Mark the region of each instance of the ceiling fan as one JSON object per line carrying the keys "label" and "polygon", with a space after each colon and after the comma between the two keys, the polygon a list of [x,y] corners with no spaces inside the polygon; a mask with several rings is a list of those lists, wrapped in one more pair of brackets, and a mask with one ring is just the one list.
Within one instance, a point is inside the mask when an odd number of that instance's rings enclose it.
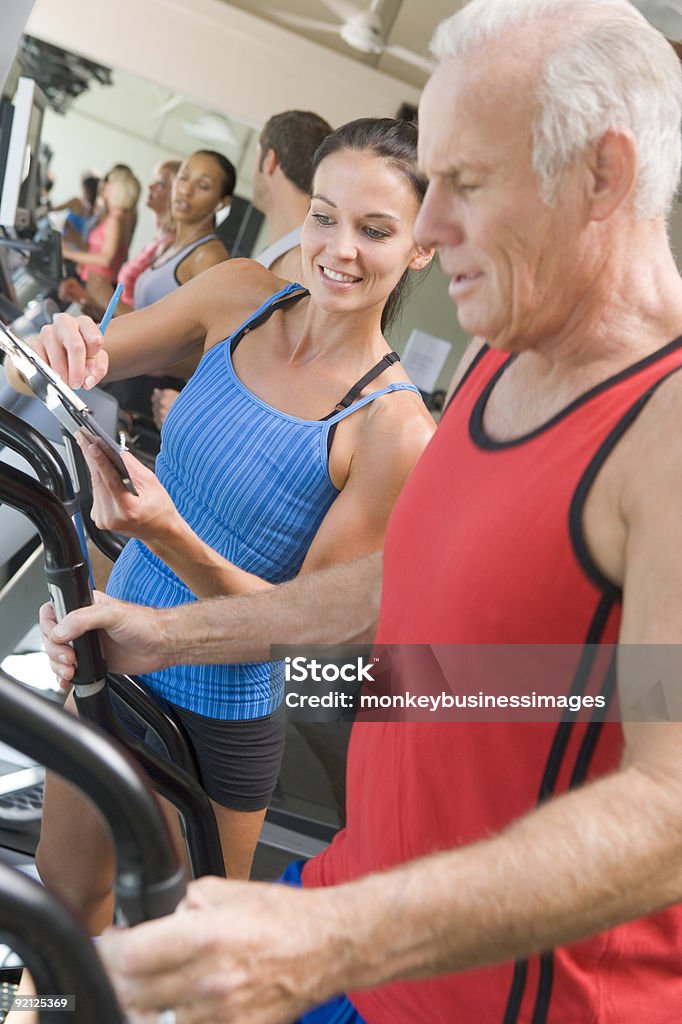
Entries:
{"label": "ceiling fan", "polygon": [[427,58],[405,47],[388,43],[386,38],[388,30],[382,19],[382,0],[372,0],[370,8],[362,8],[347,0],[320,0],[339,19],[340,24],[311,18],[282,10],[269,9],[269,13],[278,20],[289,26],[339,35],[348,45],[364,54],[387,54],[412,65],[428,73],[434,69],[434,63]]}

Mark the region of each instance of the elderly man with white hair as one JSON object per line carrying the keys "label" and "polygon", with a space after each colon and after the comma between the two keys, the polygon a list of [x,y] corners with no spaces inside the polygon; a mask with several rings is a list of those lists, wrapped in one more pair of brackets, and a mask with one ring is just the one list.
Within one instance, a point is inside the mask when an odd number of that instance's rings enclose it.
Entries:
{"label": "elderly man with white hair", "polygon": [[[473,0],[436,32],[437,67],[420,107],[420,160],[431,182],[415,232],[420,245],[437,245],[462,327],[474,337],[441,424],[396,506],[386,543],[377,640],[393,644],[584,644],[575,693],[590,672],[594,691],[612,700],[615,670],[598,645],[675,645],[682,642],[682,430],[682,285],[668,244],[666,220],[679,174],[682,91],[679,61],[667,43],[625,0]],[[101,949],[132,1022],[275,1024],[292,1020],[414,1024],[673,1024],[682,1006],[682,805],[682,724],[598,722],[555,723],[367,723],[355,726],[349,759],[348,826],[324,853],[304,866],[299,889],[207,880],[192,885],[184,913],[104,937]],[[379,562],[375,557],[294,582],[274,593],[210,602],[160,613],[104,602],[56,626],[44,611],[48,650],[67,681],[74,656],[63,644],[89,626],[104,627],[112,663],[133,672],[176,661],[266,659],[270,642],[350,641],[372,635],[379,598]],[[305,1010],[341,993],[351,994],[309,1013]]]}

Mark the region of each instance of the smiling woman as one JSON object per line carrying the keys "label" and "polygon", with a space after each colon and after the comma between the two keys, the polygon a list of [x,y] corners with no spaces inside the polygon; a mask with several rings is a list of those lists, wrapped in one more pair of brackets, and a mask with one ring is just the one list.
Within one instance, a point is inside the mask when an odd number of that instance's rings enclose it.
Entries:
{"label": "smiling woman", "polygon": [[[410,195],[414,209],[407,216],[408,238],[412,243],[412,226],[426,191],[427,180],[418,171],[414,157],[417,129],[405,122],[374,119],[361,119],[341,128],[327,137],[317,150],[313,168],[314,175],[324,160],[335,154],[357,162],[362,156],[369,162],[366,166],[368,176],[374,179],[372,192],[358,196],[359,228],[369,240],[378,241],[388,240],[397,235],[405,235],[405,214],[401,217],[388,201],[395,186],[396,172],[402,199],[409,205]],[[381,318],[381,330],[386,331],[396,317],[407,296],[413,268],[408,263],[384,303]],[[303,230],[307,231],[312,220],[321,227],[336,228],[337,237],[344,226],[334,216],[335,202],[314,191],[309,218]],[[338,280],[340,272],[327,269],[326,280]],[[378,205],[374,210],[369,202],[373,195],[377,195]],[[347,195],[346,206],[352,208],[352,196]],[[335,187],[342,188],[340,179]],[[345,178],[346,184],[355,179]],[[377,158],[382,162],[377,167]]]}
{"label": "smiling woman", "polygon": [[[76,386],[153,370],[163,361],[202,355],[198,370],[172,408],[164,426],[156,477],[127,455],[138,497],[124,493],[95,448],[85,452],[93,475],[96,523],[132,536],[115,567],[108,592],[127,600],[167,607],[218,594],[248,593],[381,549],[389,513],[409,472],[435,429],[431,417],[385,341],[383,326],[408,273],[427,267],[433,251],[416,245],[411,233],[426,184],[416,172],[416,127],[400,121],[367,119],[339,129],[317,154],[312,203],[301,238],[304,284],[287,284],[251,260],[224,261],[149,307],[113,322],[104,341],[93,322],[63,318],[44,331],[36,347],[55,369]],[[173,667],[144,677],[158,699],[172,704],[191,735],[205,788],[214,802],[228,875],[246,878],[265,811],[277,778],[283,740],[283,678],[268,665]],[[91,812],[50,779],[38,862],[42,877],[99,930],[109,919],[113,866],[106,837],[93,830],[85,847],[93,853],[76,877],[68,868]],[[197,153],[181,170],[172,196],[176,219],[208,215],[219,196],[205,177],[206,157]],[[66,684],[72,669],[61,664]]]}

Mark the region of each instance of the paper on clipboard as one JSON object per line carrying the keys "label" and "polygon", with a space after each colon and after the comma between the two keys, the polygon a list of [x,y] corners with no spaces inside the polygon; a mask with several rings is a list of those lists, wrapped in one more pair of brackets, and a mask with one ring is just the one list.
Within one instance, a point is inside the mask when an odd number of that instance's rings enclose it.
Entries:
{"label": "paper on clipboard", "polygon": [[425,394],[431,394],[435,391],[437,381],[452,347],[450,342],[417,329],[413,329],[409,337],[401,357],[401,363],[410,380]]}
{"label": "paper on clipboard", "polygon": [[106,433],[96,420],[86,404],[27,344],[0,320],[0,350],[10,357],[16,368],[24,377],[36,396],[41,400],[71,435],[76,436],[79,432],[85,434],[91,442],[97,444],[117,470],[124,485],[130,493],[137,494],[126,465],[121,456],[121,450],[117,442]]}

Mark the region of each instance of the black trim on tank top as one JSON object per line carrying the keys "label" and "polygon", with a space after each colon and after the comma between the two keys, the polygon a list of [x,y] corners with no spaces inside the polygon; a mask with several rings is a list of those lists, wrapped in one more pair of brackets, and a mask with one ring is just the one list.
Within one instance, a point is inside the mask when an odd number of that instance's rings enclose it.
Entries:
{"label": "black trim on tank top", "polygon": [[[586,778],[592,758],[604,724],[603,720],[595,720],[593,711],[593,716],[586,729],[580,745],[569,784],[569,790],[577,788],[583,784]],[[549,1011],[554,970],[554,956],[552,951],[541,954],[537,996],[531,1024],[546,1024]],[[616,690],[616,655],[614,650],[599,693],[605,700],[605,707],[609,708]]]}
{"label": "black trim on tank top", "polygon": [[[606,626],[614,604],[612,595],[604,593],[599,601],[585,639],[580,660],[571,685],[570,694],[583,695],[593,668],[599,642]],[[540,786],[537,805],[544,803],[554,792],[575,722],[567,711],[558,724],[546,763]],[[545,1024],[550,1005],[554,970],[553,951],[540,954],[538,986],[531,1024]],[[515,961],[511,986],[502,1024],[517,1024],[527,982],[528,960]],[[590,722],[580,748],[571,778],[571,785],[577,785],[584,779],[600,733],[602,723]],[[611,666],[600,692],[606,695],[610,688],[608,681],[611,671]],[[590,731],[593,725],[599,726],[597,730]]]}
{"label": "black trim on tank top", "polygon": [[[211,241],[219,239],[218,235],[213,234],[197,240],[193,247],[190,242],[184,249],[190,250],[183,253],[182,249],[178,255],[182,255],[182,257],[177,263],[173,270],[173,276],[178,286],[181,287],[183,283],[179,279],[177,275],[179,268],[186,259],[199,248]],[[176,257],[172,257],[164,262],[169,262]],[[158,269],[165,264],[161,262],[160,267],[153,268]]]}
{"label": "black trim on tank top", "polygon": [[[577,788],[585,781],[591,760],[604,724],[603,719],[595,720],[594,713],[584,735],[576,759],[573,773],[569,783],[569,789]],[[616,653],[614,649],[609,665],[599,692],[599,696],[603,697],[605,702],[605,709],[609,708],[616,692],[617,677],[616,664]]]}
{"label": "black trim on tank top", "polygon": [[445,405],[441,414],[441,421],[447,411],[451,406],[454,399],[459,393],[464,384],[469,378],[471,374],[485,354],[491,350],[488,345],[484,344],[475,355],[455,389]]}
{"label": "black trim on tank top", "polygon": [[534,439],[552,428],[588,401],[652,364],[663,359],[682,345],[682,335],[663,347],[606,379],[575,399],[546,422],[533,430],[516,438],[504,441],[493,440],[484,432],[483,421],[486,405],[495,386],[504,373],[515,360],[518,354],[513,354],[503,362],[481,393],[472,410],[469,423],[469,432],[471,440],[481,449],[493,451],[515,447]]}
{"label": "black trim on tank top", "polygon": [[539,961],[539,972],[537,996],[530,1024],[546,1024],[550,1005],[554,973],[554,953],[550,951],[540,954]]}
{"label": "black trim on tank top", "polygon": [[387,369],[395,363],[400,361],[400,357],[394,350],[385,355],[364,375],[351,387],[330,413],[320,418],[323,421],[330,419],[339,412],[347,408],[357,399],[364,388]]}
{"label": "black trim on tank top", "polygon": [[285,307],[291,302],[295,301],[309,295],[308,289],[302,288],[297,291],[292,291],[282,296],[276,301],[271,303],[257,316],[248,320],[231,336],[230,343],[230,354],[233,355],[238,345],[245,335],[261,325],[267,321],[273,312]]}
{"label": "black trim on tank top", "polygon": [[576,558],[586,575],[603,591],[609,593],[616,599],[620,599],[622,589],[605,577],[593,559],[584,536],[582,521],[585,503],[595,478],[613,449],[639,415],[659,386],[682,368],[674,367],[655,382],[629,407],[598,449],[578,483],[571,502],[569,513],[569,534]]}
{"label": "black trim on tank top", "polygon": [[[350,406],[359,396],[362,390],[391,366],[401,359],[396,352],[392,351],[387,354],[350,388],[346,394],[337,404],[332,412],[321,418],[320,422],[326,421]],[[327,460],[329,460],[332,445],[338,423],[334,423],[330,427],[327,436],[326,446],[327,452]]]}

